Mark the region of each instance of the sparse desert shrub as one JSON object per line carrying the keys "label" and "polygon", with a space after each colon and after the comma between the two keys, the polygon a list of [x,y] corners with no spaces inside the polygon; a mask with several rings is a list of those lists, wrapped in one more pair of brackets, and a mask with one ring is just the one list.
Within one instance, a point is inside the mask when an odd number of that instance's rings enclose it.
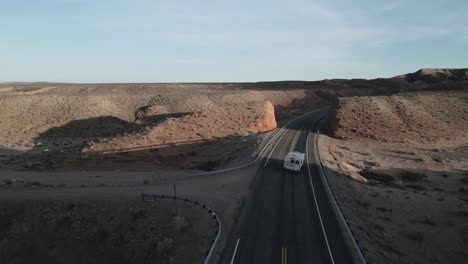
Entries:
{"label": "sparse desert shrub", "polygon": [[360,172],[360,176],[361,175],[367,179],[377,180],[378,181],[386,183],[394,182],[395,180],[396,179],[392,176],[387,174],[381,173],[375,171],[369,170],[364,170]]}
{"label": "sparse desert shrub", "polygon": [[136,219],[134,220],[144,218],[147,214],[147,210],[145,209],[141,209],[143,210],[139,210],[133,214],[133,219]]}
{"label": "sparse desert shrub", "polygon": [[423,219],[423,224],[434,226],[436,225],[434,221],[433,222],[432,218],[428,217],[425,217],[424,221]]}
{"label": "sparse desert shrub", "polygon": [[173,222],[175,230],[178,232],[185,230],[189,225],[187,218],[179,216],[177,216],[173,218]]}
{"label": "sparse desert shrub", "polygon": [[412,182],[421,181],[423,179],[425,175],[410,171],[403,171],[400,175],[401,180],[406,181],[414,181]]}
{"label": "sparse desert shrub", "polygon": [[109,237],[109,233],[106,229],[102,228],[99,228],[97,232],[98,241],[102,241],[107,239]]}
{"label": "sparse desert shrub", "polygon": [[405,187],[420,191],[426,190],[426,188],[424,186],[416,184],[409,184],[405,185]]}
{"label": "sparse desert shrub", "polygon": [[384,208],[386,207],[377,207],[376,210],[383,212],[392,212],[392,209]]}
{"label": "sparse desert shrub", "polygon": [[205,171],[211,171],[213,170],[220,165],[220,161],[218,160],[214,160],[216,161],[210,161],[204,162],[198,165],[197,168],[197,169]]}
{"label": "sparse desert shrub", "polygon": [[457,211],[456,214],[458,216],[464,217],[468,217],[468,211],[460,210],[461,211]]}
{"label": "sparse desert shrub", "polygon": [[409,239],[416,242],[421,243],[425,240],[424,239],[423,235],[419,232],[415,231],[416,232],[411,232],[406,234],[405,236]]}
{"label": "sparse desert shrub", "polygon": [[157,243],[157,252],[158,256],[161,256],[165,254],[170,252],[172,250],[174,242],[172,238],[165,238],[163,239]]}

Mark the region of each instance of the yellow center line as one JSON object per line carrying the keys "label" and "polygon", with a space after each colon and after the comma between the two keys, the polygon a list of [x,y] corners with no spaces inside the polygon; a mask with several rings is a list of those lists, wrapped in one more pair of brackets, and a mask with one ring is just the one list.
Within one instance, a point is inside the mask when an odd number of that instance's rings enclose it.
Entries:
{"label": "yellow center line", "polygon": [[285,248],[285,255],[284,260],[285,258],[285,264],[287,264],[287,248]]}
{"label": "yellow center line", "polygon": [[283,247],[282,248],[281,256],[282,258],[282,264],[287,264],[287,248]]}
{"label": "yellow center line", "polygon": [[281,263],[284,264],[284,249],[282,246],[281,253]]}

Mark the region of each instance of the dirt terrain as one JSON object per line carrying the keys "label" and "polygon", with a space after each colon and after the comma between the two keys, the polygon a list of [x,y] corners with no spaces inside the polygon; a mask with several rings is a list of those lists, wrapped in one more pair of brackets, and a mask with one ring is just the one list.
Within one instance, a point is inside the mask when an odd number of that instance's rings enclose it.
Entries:
{"label": "dirt terrain", "polygon": [[[253,158],[270,131],[285,124],[289,119],[322,106],[339,105],[331,125],[334,138],[326,138],[322,145],[327,166],[341,176],[334,182],[345,202],[349,203],[347,214],[355,226],[361,227],[360,238],[370,259],[378,263],[444,261],[449,254],[452,264],[467,258],[462,248],[466,246],[466,167],[467,153],[466,70],[426,70],[386,79],[339,79],[310,82],[300,81],[247,83],[99,84],[33,83],[0,83],[0,192],[4,193],[0,214],[0,233],[5,235],[0,252],[0,262],[27,263],[31,260],[16,254],[30,249],[35,258],[67,263],[75,257],[81,261],[112,262],[117,255],[126,263],[143,263],[157,260],[162,263],[190,263],[208,249],[197,221],[199,212],[188,208],[179,208],[190,224],[186,232],[172,232],[173,220],[171,206],[149,207],[127,199],[144,191],[171,194],[174,182],[187,197],[198,197],[214,205],[227,230],[232,223],[255,169],[210,176],[196,176],[200,173],[242,164]],[[159,254],[154,242],[143,235],[149,231],[158,242],[171,237],[174,248]],[[122,201],[105,204],[85,198],[92,192],[107,194]],[[116,216],[107,230],[110,234],[93,251],[85,245],[96,245],[105,221],[111,216]],[[74,194],[71,209],[68,201],[44,201],[46,195],[65,197]],[[147,210],[146,218],[132,221],[132,208]],[[165,228],[147,231],[145,222],[150,220]],[[135,247],[147,249],[155,246],[150,255],[135,251]],[[120,233],[128,244],[113,244]],[[16,194],[30,197],[22,202],[12,199]],[[420,252],[431,251],[433,246],[444,248],[431,255]],[[180,246],[190,242],[201,246],[194,249]],[[68,233],[73,237],[68,244],[61,245]],[[44,247],[36,242],[41,235],[45,237]],[[448,249],[446,245],[450,235],[454,244]],[[359,181],[346,180],[341,174],[349,176]],[[123,188],[127,188],[127,197],[122,198]],[[91,226],[97,227],[91,232],[86,229]],[[444,239],[434,239],[440,233]],[[19,241],[29,241],[24,245],[19,245]],[[76,253],[67,249],[77,247]]]}
{"label": "dirt terrain", "polygon": [[190,263],[202,263],[208,247],[216,229],[214,222],[210,220],[208,214],[193,205],[179,201],[176,212],[173,201],[169,200],[163,200],[155,202],[144,202],[138,199],[121,201],[115,199],[107,200],[95,200],[91,198],[82,198],[78,200],[74,199],[46,200],[37,201],[25,200],[3,201],[0,205],[0,259],[2,263]]}
{"label": "dirt terrain", "polygon": [[[197,163],[204,163],[207,159],[203,155],[213,156],[213,149],[209,149],[200,141],[213,139],[241,146],[247,141],[255,146],[255,140],[248,136],[274,129],[276,125],[274,107],[270,102],[287,105],[295,99],[305,98],[305,90],[270,91],[266,92],[240,89],[230,85],[181,85],[170,84],[164,85],[66,85],[44,89],[39,86],[35,88],[3,88],[0,98],[1,117],[0,138],[1,155],[8,158],[2,159],[1,164],[13,169],[58,169],[81,161],[82,153],[105,152],[120,152],[160,148],[161,144],[176,143],[186,143],[174,149],[156,156],[150,164],[165,163],[169,160],[186,160],[190,158]],[[242,157],[249,159],[249,153],[242,153]],[[126,167],[128,163],[121,162],[121,166]]]}
{"label": "dirt terrain", "polygon": [[323,136],[321,142],[322,158],[327,170],[337,176],[331,178],[336,194],[362,248],[371,263],[467,263],[468,257],[468,161],[468,90],[455,92],[431,92],[403,94],[390,96],[339,98],[337,110],[330,120],[330,137]]}
{"label": "dirt terrain", "polygon": [[[208,84],[94,84],[8,83],[0,84],[0,166],[15,170],[21,169],[36,170],[62,169],[82,167],[99,169],[97,164],[88,164],[85,159],[89,153],[119,153],[128,157],[126,161],[112,155],[105,157],[121,168],[131,167],[129,160],[139,160],[142,155],[135,155],[172,144],[169,152],[160,151],[149,159],[151,167],[159,163],[176,169],[185,168],[195,168],[210,160],[202,156],[206,153],[210,157],[218,155],[221,148],[215,147],[209,148],[200,141],[216,139],[218,143],[229,138],[229,143],[240,146],[248,140],[250,146],[260,132],[270,131],[292,116],[303,113],[308,110],[335,103],[338,97],[390,94],[401,92],[428,90],[461,90],[467,81],[462,71],[450,72],[450,78],[438,74],[439,81],[426,82],[405,76],[386,79],[364,80],[360,79],[344,80],[339,79],[309,82],[214,83]],[[216,161],[219,167],[228,166],[231,162],[240,163],[250,158],[255,147],[247,152],[241,151],[240,155],[232,155],[229,159]],[[175,143],[184,143],[178,148]]]}

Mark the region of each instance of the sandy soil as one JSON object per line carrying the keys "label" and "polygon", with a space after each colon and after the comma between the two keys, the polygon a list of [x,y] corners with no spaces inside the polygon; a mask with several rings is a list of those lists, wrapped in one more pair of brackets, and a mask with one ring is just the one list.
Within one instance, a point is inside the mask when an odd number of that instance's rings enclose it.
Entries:
{"label": "sandy soil", "polygon": [[468,257],[468,161],[468,91],[450,93],[446,92],[413,94],[393,96],[348,98],[340,99],[335,118],[331,120],[331,137],[324,136],[321,140],[322,158],[326,168],[336,176],[331,179],[336,193],[344,211],[369,261],[373,263],[467,263]]}

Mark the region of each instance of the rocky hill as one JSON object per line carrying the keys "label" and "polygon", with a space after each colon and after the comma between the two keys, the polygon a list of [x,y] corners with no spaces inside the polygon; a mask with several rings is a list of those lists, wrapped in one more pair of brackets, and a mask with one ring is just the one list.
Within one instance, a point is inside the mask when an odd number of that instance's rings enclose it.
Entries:
{"label": "rocky hill", "polygon": [[[125,133],[117,136],[111,140],[105,140],[95,143],[84,149],[85,152],[121,150],[132,148],[140,148],[151,147],[158,144],[177,143],[194,141],[232,136],[246,136],[252,133],[257,133],[266,132],[276,128],[277,124],[275,118],[274,106],[268,101],[262,102],[252,102],[245,105],[243,110],[239,112],[239,107],[235,105],[226,105],[223,107],[213,107],[199,111],[176,114],[161,114],[161,112],[151,112],[147,115],[137,112],[137,123],[147,124],[143,130],[135,133]],[[150,107],[151,110],[155,110],[155,107]],[[160,108],[159,104],[156,108]]]}
{"label": "rocky hill", "polygon": [[460,81],[468,81],[468,68],[452,69],[443,69],[427,68],[423,68],[413,73],[404,74],[395,78],[401,78],[409,82],[421,81],[428,82],[436,82],[445,80]]}
{"label": "rocky hill", "polygon": [[[289,118],[322,106],[340,104],[340,98],[363,97],[363,106],[368,103],[364,97],[423,91],[451,91],[467,89],[466,70],[421,70],[414,74],[405,75],[395,78],[366,80],[362,79],[337,79],[318,81],[294,81],[247,83],[102,84],[24,83],[0,84],[0,155],[11,155],[55,153],[61,157],[68,157],[68,153],[74,153],[115,150],[184,142],[225,138],[229,137],[238,139],[237,146],[245,140],[245,136],[254,137],[259,133],[274,129],[277,125],[281,126]],[[4,162],[0,158],[0,164],[17,164],[23,162],[6,157]],[[355,133],[351,130],[338,132],[348,134]],[[365,131],[356,130],[358,134]],[[431,102],[437,104],[438,100]]]}
{"label": "rocky hill", "polygon": [[331,134],[335,137],[362,140],[364,139],[406,144],[414,142],[432,145],[437,144],[460,144],[460,140],[468,141],[468,96],[468,92],[447,93],[427,93],[398,96],[354,97],[340,98],[336,111],[330,122],[331,128]]}

